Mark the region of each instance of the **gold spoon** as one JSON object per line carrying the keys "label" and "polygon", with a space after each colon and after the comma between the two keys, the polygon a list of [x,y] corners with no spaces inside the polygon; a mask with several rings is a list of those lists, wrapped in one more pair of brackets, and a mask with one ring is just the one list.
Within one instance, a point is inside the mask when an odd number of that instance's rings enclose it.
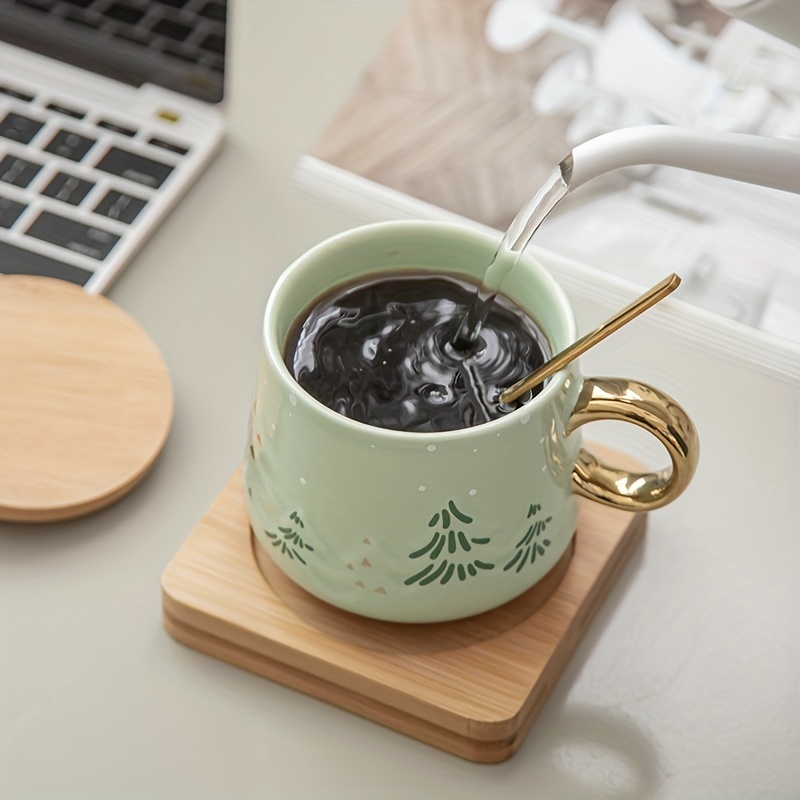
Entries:
{"label": "gold spoon", "polygon": [[673,273],[643,294],[607,321],[568,347],[529,375],[502,391],[497,400],[501,403],[510,403],[554,374],[587,350],[661,300],[677,288],[681,282],[680,276]]}

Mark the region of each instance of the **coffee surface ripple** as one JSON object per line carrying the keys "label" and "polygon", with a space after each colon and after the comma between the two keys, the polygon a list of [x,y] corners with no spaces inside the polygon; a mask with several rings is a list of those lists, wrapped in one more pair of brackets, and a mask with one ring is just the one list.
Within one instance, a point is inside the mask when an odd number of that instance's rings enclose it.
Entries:
{"label": "coffee surface ripple", "polygon": [[318,302],[289,334],[285,362],[300,385],[319,401],[343,415],[365,423],[396,430],[422,432],[444,431],[470,427],[499,417],[531,398],[526,396],[512,406],[500,406],[497,401],[500,392],[544,363],[546,350],[543,337],[535,324],[502,294],[495,298],[476,345],[468,352],[460,352],[451,345],[460,322],[475,297],[477,286],[465,280],[416,275],[400,277],[385,277],[344,287]]}

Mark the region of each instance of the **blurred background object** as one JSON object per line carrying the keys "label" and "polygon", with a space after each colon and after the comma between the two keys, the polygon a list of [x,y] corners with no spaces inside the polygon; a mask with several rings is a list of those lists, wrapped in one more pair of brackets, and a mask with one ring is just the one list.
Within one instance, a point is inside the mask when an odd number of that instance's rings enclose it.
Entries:
{"label": "blurred background object", "polygon": [[[311,153],[315,158],[464,217],[503,230],[547,174],[570,149],[602,133],[641,124],[664,123],[707,130],[748,133],[800,141],[800,49],[699,0],[411,0],[407,19],[398,27]],[[564,200],[536,234],[534,243],[645,288],[669,270],[682,275],[681,298],[723,317],[800,344],[800,305],[789,298],[800,297],[800,196],[667,167],[636,167],[603,176]]]}

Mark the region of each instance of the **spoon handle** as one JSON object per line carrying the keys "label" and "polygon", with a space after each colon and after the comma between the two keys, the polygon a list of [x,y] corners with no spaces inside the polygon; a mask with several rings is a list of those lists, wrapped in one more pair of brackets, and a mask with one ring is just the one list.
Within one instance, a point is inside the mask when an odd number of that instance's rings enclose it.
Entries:
{"label": "spoon handle", "polygon": [[504,390],[498,397],[500,403],[511,403],[526,392],[557,372],[577,357],[668,295],[677,288],[681,281],[677,274],[672,273],[601,325],[575,342],[529,375]]}

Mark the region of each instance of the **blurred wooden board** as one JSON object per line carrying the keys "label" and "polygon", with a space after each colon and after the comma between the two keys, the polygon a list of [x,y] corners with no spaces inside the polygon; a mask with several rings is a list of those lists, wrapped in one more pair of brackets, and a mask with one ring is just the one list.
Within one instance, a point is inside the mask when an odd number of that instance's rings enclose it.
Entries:
{"label": "blurred wooden board", "polygon": [[[528,45],[501,52],[491,47],[484,31],[495,0],[409,0],[407,10],[309,152],[315,158],[375,183],[499,230],[505,230],[517,213],[575,144],[574,137],[587,129],[581,114],[592,119],[587,137],[602,131],[605,105],[620,102],[613,92],[597,88],[591,65],[592,49],[543,24],[537,37],[532,31]],[[609,0],[562,0],[557,3],[530,3],[530,32],[548,17],[577,24],[578,30],[600,32],[615,4]],[[674,3],[638,5],[665,36],[667,20],[689,28],[699,25],[712,36],[728,18],[706,3]],[[580,83],[587,95],[570,102],[567,78],[557,82],[566,102],[548,102],[546,110],[535,105],[532,96],[541,79],[564,56],[585,59],[588,76]],[[625,188],[626,178],[612,173],[580,192]],[[569,130],[578,119],[578,133]],[[636,110],[636,99],[628,100]]]}
{"label": "blurred wooden board", "polygon": [[404,625],[367,619],[334,608],[302,590],[271,565],[251,536],[240,475],[237,471],[169,564],[162,577],[164,626],[173,637],[188,646],[341,707],[461,757],[485,763],[505,760],[517,750],[592,618],[645,530],[646,515],[612,510],[583,500],[573,548],[541,583],[503,607],[465,620],[425,625]]}
{"label": "blurred wooden board", "polygon": [[61,280],[24,275],[0,275],[0,520],[44,522],[73,518],[99,509],[122,497],[144,476],[162,448],[172,423],[173,395],[170,376],[159,351],[147,333],[129,315],[107,298],[89,295],[78,286]]}

